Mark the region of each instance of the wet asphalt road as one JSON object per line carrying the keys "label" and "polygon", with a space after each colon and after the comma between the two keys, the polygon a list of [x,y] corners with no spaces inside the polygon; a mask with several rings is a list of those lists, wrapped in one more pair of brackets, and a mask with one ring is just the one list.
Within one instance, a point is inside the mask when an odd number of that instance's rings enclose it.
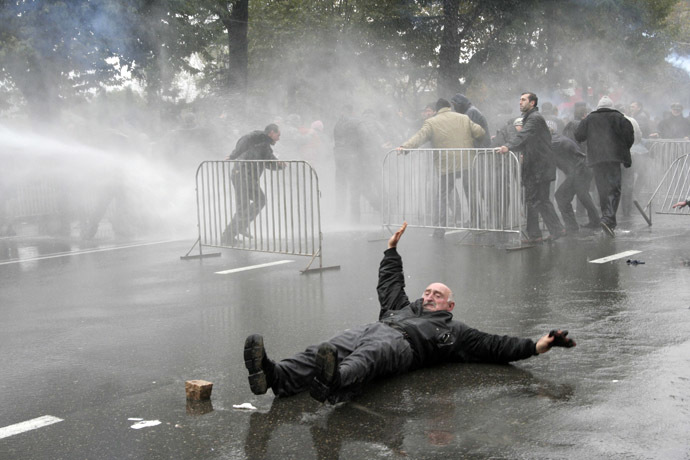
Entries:
{"label": "wet asphalt road", "polygon": [[[690,220],[685,216],[659,216],[649,228],[639,216],[621,225],[615,241],[597,233],[559,240],[554,244],[510,252],[498,247],[469,246],[463,232],[434,240],[430,230],[409,228],[399,246],[407,277],[407,292],[414,298],[431,281],[443,281],[456,292],[455,318],[488,332],[537,338],[555,327],[568,329],[579,345],[571,350],[559,349],[509,366],[447,365],[373,383],[356,401],[335,407],[320,405],[305,395],[278,400],[271,395],[255,396],[249,391],[241,352],[248,333],[263,333],[270,358],[278,359],[325,340],[345,328],[377,319],[376,277],[387,234],[375,228],[349,232],[325,232],[324,265],[341,264],[341,270],[300,276],[308,259],[269,254],[223,251],[222,257],[181,262],[194,241],[139,240],[135,242],[102,239],[87,247],[73,241],[22,237],[0,239],[0,428],[49,414],[64,421],[0,439],[0,459],[322,459],[565,458],[690,459],[690,274]],[[185,401],[184,383],[191,378],[214,382],[211,403],[194,405]],[[600,265],[587,261],[629,250],[644,251],[632,257],[646,264],[631,266],[623,259]],[[215,272],[286,259],[293,263],[223,275]],[[134,418],[161,421],[157,426],[133,430]],[[233,410],[233,404],[252,403],[257,411]]]}

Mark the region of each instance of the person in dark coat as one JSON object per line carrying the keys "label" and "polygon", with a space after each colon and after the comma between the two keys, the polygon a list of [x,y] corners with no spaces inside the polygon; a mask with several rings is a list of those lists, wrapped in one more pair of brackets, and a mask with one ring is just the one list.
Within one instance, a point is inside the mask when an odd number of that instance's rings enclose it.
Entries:
{"label": "person in dark coat", "polygon": [[491,142],[490,133],[487,120],[479,110],[471,102],[467,97],[460,93],[455,94],[450,101],[453,105],[454,111],[468,116],[471,121],[480,125],[484,130],[485,134],[474,142],[474,148],[485,148],[489,147]]}
{"label": "person in dark coat", "polygon": [[514,119],[509,120],[501,129],[497,130],[496,135],[492,139],[492,147],[500,147],[512,141],[516,138],[518,133],[522,128],[522,116]]}
{"label": "person in dark coat", "polygon": [[347,216],[347,204],[349,204],[349,213],[353,223],[359,223],[361,214],[361,198],[365,198],[371,207],[376,211],[380,210],[380,190],[371,185],[380,180],[380,167],[381,153],[385,152],[381,135],[383,130],[375,119],[355,117],[352,105],[346,105],[335,125],[333,131],[336,187],[336,207],[341,216]]}
{"label": "person in dark coat", "polygon": [[568,234],[577,233],[579,228],[572,205],[572,200],[576,195],[586,209],[589,221],[586,227],[591,228],[598,228],[600,220],[599,215],[589,192],[592,174],[585,164],[586,156],[580,150],[577,144],[571,139],[557,133],[557,125],[551,121],[546,121],[552,134],[552,143],[554,158],[557,167],[565,174],[566,178],[555,192],[555,198]]}
{"label": "person in dark coat", "polygon": [[266,167],[275,170],[284,168],[284,163],[272,161],[278,159],[274,156],[272,147],[280,138],[280,131],[278,126],[270,123],[263,131],[257,130],[243,136],[238,141],[234,150],[227,156],[225,160],[264,160],[264,161],[248,163],[242,162],[235,164],[231,174],[231,182],[235,191],[236,211],[222,235],[222,243],[229,244],[240,235],[250,237],[249,226],[262,210],[266,203],[266,197],[260,186],[260,177]]}
{"label": "person in dark coat", "polygon": [[596,111],[592,112],[580,123],[575,132],[577,142],[587,142],[586,162],[593,170],[596,185],[600,200],[601,218],[600,225],[608,236],[614,237],[617,223],[616,215],[621,196],[621,164],[628,169],[632,163],[630,149],[634,142],[634,129],[630,121],[620,112],[612,108],[614,104],[608,96],[603,96],[600,100]]}
{"label": "person in dark coat", "polygon": [[275,395],[283,397],[309,390],[312,397],[322,402],[327,400],[332,403],[347,400],[359,392],[366,383],[376,378],[402,373],[426,366],[449,362],[466,362],[505,363],[525,359],[546,352],[553,346],[573,347],[576,343],[567,337],[567,331],[552,331],[535,342],[531,339],[487,334],[453,319],[452,311],[455,305],[451,290],[442,283],[432,283],[424,290],[423,297],[411,302],[406,294],[402,260],[397,251],[397,245],[408,224],[404,223],[390,239],[379,268],[378,293],[380,308],[379,321],[350,329],[317,346],[310,346],[304,352],[275,363],[267,357],[262,336],[253,333],[245,341],[244,356],[250,387],[254,394],[264,394],[270,387]]}
{"label": "person in dark coat", "polygon": [[[589,111],[585,103],[583,102],[577,102],[574,107],[573,114],[573,119],[567,123],[562,132],[565,137],[569,138],[574,141],[576,140],[574,134],[581,121],[586,117]],[[578,143],[580,150],[584,153],[586,153],[586,143]],[[557,132],[561,132],[560,130]]]}
{"label": "person in dark coat", "polygon": [[549,196],[550,183],[556,179],[556,168],[553,156],[550,132],[545,120],[538,111],[538,98],[533,92],[522,93],[520,100],[520,109],[523,114],[523,123],[521,131],[513,139],[497,149],[504,154],[510,151],[520,151],[522,155],[522,184],[525,188],[525,199],[527,207],[527,222],[526,231],[528,239],[522,242],[530,244],[544,241],[539,223],[540,214],[550,233],[546,240],[554,240],[566,234]]}
{"label": "person in dark coat", "polygon": [[683,117],[683,106],[678,102],[671,104],[671,115],[659,122],[657,129],[657,133],[652,133],[649,137],[657,137],[663,139],[682,139],[690,137],[690,119]]}

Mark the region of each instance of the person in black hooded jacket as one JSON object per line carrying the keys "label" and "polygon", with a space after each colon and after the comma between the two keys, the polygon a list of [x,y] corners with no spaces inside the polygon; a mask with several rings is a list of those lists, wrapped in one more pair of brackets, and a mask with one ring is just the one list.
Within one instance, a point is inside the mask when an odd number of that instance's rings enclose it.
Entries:
{"label": "person in black hooded jacket", "polygon": [[617,224],[616,215],[621,196],[621,164],[628,169],[632,165],[632,161],[630,149],[634,142],[634,128],[630,121],[620,112],[614,109],[612,100],[607,96],[603,96],[600,100],[596,111],[590,113],[578,126],[575,132],[575,141],[587,143],[586,162],[593,170],[595,182],[600,200],[601,218],[600,225],[609,236],[615,237],[614,231]]}
{"label": "person in black hooded jacket", "polygon": [[270,386],[276,396],[288,396],[309,390],[312,397],[321,402],[327,401],[334,403],[347,400],[359,392],[366,383],[376,378],[402,373],[419,368],[445,362],[471,362],[504,363],[525,359],[546,352],[553,346],[573,347],[576,343],[567,337],[567,331],[552,331],[535,342],[531,339],[487,334],[453,319],[452,311],[455,305],[451,290],[442,283],[432,283],[424,290],[423,297],[411,302],[406,293],[402,261],[397,251],[397,245],[408,224],[404,223],[390,239],[379,268],[378,295],[380,306],[379,321],[352,328],[319,345],[310,346],[303,352],[278,362],[269,359],[265,351],[263,337],[257,334],[250,335],[245,341],[244,356],[250,387],[254,394],[264,394]]}

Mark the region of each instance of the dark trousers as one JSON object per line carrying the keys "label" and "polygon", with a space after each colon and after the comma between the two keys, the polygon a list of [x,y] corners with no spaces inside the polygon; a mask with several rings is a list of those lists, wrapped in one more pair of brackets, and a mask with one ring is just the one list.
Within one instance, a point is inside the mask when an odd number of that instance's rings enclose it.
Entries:
{"label": "dark trousers", "polygon": [[[433,225],[439,227],[456,227],[456,221],[461,217],[461,208],[460,201],[455,193],[456,189],[456,182],[461,176],[461,172],[452,172],[447,174],[441,173],[435,188],[432,213]],[[454,207],[454,221],[449,223],[447,217],[447,213],[449,202],[450,197],[450,205]]]}
{"label": "dark trousers", "polygon": [[[338,365],[341,381],[340,394],[345,395],[355,393],[366,383],[378,377],[406,372],[411,368],[413,354],[410,345],[401,332],[383,323],[377,322],[347,330],[327,341],[335,346],[338,352]],[[276,363],[274,379],[272,390],[278,396],[289,396],[307,390],[316,374],[315,362],[318,345],[312,345],[302,352]]]}
{"label": "dark trousers", "polygon": [[555,192],[555,198],[565,226],[568,231],[579,231],[579,226],[575,217],[575,213],[572,206],[572,201],[574,196],[578,197],[579,201],[586,209],[590,224],[599,224],[599,214],[589,193],[589,189],[592,177],[592,173],[588,170],[586,166],[582,165],[570,173]]}
{"label": "dark trousers", "polygon": [[538,182],[524,181],[525,193],[525,199],[527,210],[527,217],[526,215],[527,224],[526,231],[529,239],[536,239],[542,236],[541,230],[539,226],[539,216],[541,215],[543,221],[552,236],[559,237],[564,229],[556,213],[555,208],[549,197],[550,187],[550,181]]}
{"label": "dark trousers", "polygon": [[617,162],[606,162],[594,165],[593,168],[595,182],[599,196],[601,213],[601,222],[603,222],[613,230],[617,224],[616,215],[621,196],[621,165]]}
{"label": "dark trousers", "polygon": [[236,209],[234,214],[228,227],[235,236],[240,231],[245,231],[258,215],[266,204],[266,197],[260,186],[259,174],[244,173],[237,170],[232,172],[231,182],[235,192],[235,199]]}

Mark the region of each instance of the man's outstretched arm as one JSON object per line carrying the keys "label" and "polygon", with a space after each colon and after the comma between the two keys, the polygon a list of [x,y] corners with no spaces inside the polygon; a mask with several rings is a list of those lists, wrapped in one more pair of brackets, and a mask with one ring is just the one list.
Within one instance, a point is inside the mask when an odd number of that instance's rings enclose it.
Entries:
{"label": "man's outstretched arm", "polygon": [[388,242],[388,248],[385,252],[379,268],[379,276],[377,289],[380,306],[380,312],[379,319],[383,318],[386,312],[390,310],[398,310],[403,308],[409,304],[409,300],[404,290],[405,286],[402,261],[401,257],[397,252],[397,245],[408,224],[404,223],[399,230],[392,235]]}
{"label": "man's outstretched arm", "polygon": [[567,337],[568,331],[554,330],[542,337],[535,343],[532,339],[486,333],[459,323],[459,329],[457,339],[453,345],[451,354],[455,360],[465,362],[506,363],[526,359],[538,354],[547,353],[553,346],[570,347],[575,346],[575,342]]}

